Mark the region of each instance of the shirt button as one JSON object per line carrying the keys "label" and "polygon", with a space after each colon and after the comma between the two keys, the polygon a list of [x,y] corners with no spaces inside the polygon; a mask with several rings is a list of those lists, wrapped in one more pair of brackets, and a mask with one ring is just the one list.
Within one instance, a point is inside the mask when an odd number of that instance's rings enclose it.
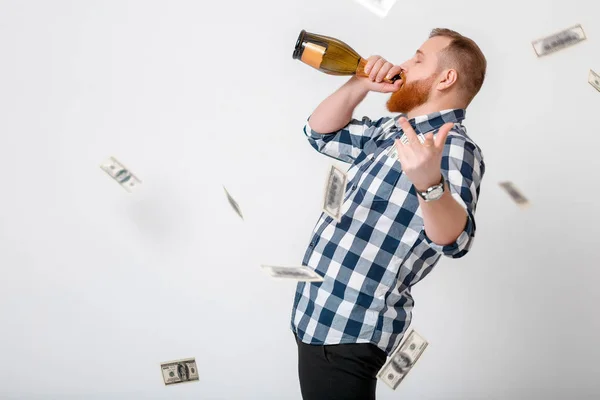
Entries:
{"label": "shirt button", "polygon": [[313,243],[312,241],[309,245],[309,247],[313,248],[315,245],[314,241]]}
{"label": "shirt button", "polygon": [[357,186],[355,185],[353,185],[352,188],[352,190],[356,190]]}

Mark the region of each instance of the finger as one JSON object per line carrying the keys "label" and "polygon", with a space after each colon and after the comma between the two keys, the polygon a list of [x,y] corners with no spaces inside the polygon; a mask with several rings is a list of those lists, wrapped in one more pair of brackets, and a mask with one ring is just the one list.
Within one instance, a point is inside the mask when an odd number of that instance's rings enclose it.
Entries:
{"label": "finger", "polygon": [[403,166],[406,162],[409,156],[410,151],[411,150],[407,149],[407,145],[404,145],[400,139],[395,139],[394,144],[396,147],[397,159]]}
{"label": "finger", "polygon": [[399,122],[402,128],[404,133],[409,141],[409,145],[413,145],[417,142],[420,146],[420,143],[416,134],[412,127],[408,121],[405,117],[400,117]]}
{"label": "finger", "polygon": [[[399,74],[402,70],[403,69],[399,66],[393,66],[388,72],[386,78],[386,79],[390,79]],[[397,80],[396,82],[397,82],[401,80]]]}
{"label": "finger", "polygon": [[434,136],[432,132],[428,132],[424,137],[424,141],[423,146],[429,148],[434,146],[435,144],[434,140]]}
{"label": "finger", "polygon": [[402,79],[398,79],[392,84],[394,89],[393,91],[398,91],[404,84],[403,80]]}
{"label": "finger", "polygon": [[398,91],[401,88],[402,84],[401,80],[398,80],[392,84],[390,83],[385,82],[381,82],[382,86],[381,90],[379,90],[383,93],[389,93]]}
{"label": "finger", "polygon": [[373,81],[374,81],[380,69],[385,63],[386,62],[385,59],[381,58],[375,62],[375,63],[370,73],[369,74],[369,78]]}
{"label": "finger", "polygon": [[385,62],[383,66],[381,68],[376,77],[376,82],[382,82],[384,78],[388,75],[388,72],[393,66],[394,65],[388,62]]}
{"label": "finger", "polygon": [[400,162],[401,153],[402,155],[404,145],[400,139],[395,139],[394,141],[394,145],[396,148],[396,152],[397,158]]}
{"label": "finger", "polygon": [[435,147],[439,149],[443,149],[445,145],[446,139],[450,131],[453,127],[454,123],[450,122],[443,125],[439,130],[436,136],[435,141]]}
{"label": "finger", "polygon": [[381,57],[377,55],[372,55],[374,56],[370,56],[367,60],[367,64],[365,66],[364,70],[366,74],[370,74],[369,73],[371,70],[376,61],[381,58]]}

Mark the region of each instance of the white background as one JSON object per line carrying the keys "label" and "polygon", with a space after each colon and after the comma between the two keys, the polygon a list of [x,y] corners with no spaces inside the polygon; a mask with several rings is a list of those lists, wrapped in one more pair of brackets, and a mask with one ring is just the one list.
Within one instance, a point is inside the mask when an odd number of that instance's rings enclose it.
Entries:
{"label": "white background", "polygon": [[[0,1],[0,272],[0,399],[300,399],[296,347],[288,325],[295,285],[270,279],[259,264],[299,265],[319,214],[325,175],[333,160],[312,150],[301,129],[313,109],[348,78],[324,75],[291,57],[300,29],[340,38],[364,56],[379,54],[398,64],[411,57],[435,26],[452,28],[478,41],[490,64],[484,87],[469,109],[465,122],[469,135],[482,147],[487,166],[477,213],[477,236],[473,250],[462,260],[443,259],[429,277],[415,287],[414,328],[430,342],[426,352],[396,392],[379,382],[378,399],[441,400],[597,399],[599,395],[599,263],[598,162],[600,94],[587,83],[589,68],[600,72],[599,3],[586,0],[485,2],[472,0],[399,2],[383,20],[352,0],[172,1]],[[530,42],[581,22],[589,40],[550,56],[537,58]],[[160,362],[195,356],[201,381],[166,388],[161,379]],[[144,181],[138,192],[129,194],[98,167],[109,156],[115,156]],[[370,94],[354,116],[382,117],[388,95]],[[504,180],[513,181],[531,201],[531,208],[522,211],[497,184]],[[244,223],[232,212],[223,193],[224,184],[245,212]]]}

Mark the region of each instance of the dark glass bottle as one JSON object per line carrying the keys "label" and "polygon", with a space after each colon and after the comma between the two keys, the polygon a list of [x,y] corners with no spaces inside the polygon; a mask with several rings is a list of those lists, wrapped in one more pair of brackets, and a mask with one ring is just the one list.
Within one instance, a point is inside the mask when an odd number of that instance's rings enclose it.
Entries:
{"label": "dark glass bottle", "polygon": [[[293,58],[298,60],[327,74],[334,75],[355,75],[363,77],[368,77],[364,70],[368,60],[363,58],[353,49],[345,43],[337,39],[330,37],[307,32],[302,30],[297,40],[293,54]],[[388,83],[393,83],[398,79],[402,79],[402,72],[389,79],[383,79]]]}

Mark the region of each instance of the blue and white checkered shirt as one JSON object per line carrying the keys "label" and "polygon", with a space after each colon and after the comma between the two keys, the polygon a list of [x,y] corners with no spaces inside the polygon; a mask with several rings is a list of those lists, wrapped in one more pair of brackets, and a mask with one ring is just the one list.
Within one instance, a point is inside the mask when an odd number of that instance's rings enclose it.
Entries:
{"label": "blue and white checkered shirt", "polygon": [[442,174],[453,197],[467,211],[468,217],[463,231],[454,243],[443,246],[433,243],[425,234],[422,213],[414,186],[403,173],[399,160],[387,156],[396,139],[402,137],[402,129],[398,122],[399,117],[384,117],[374,121],[366,117],[361,120],[354,119],[339,131],[323,135],[313,131],[307,121],[304,132],[313,148],[323,154],[351,164],[347,172],[348,179],[342,210],[342,217],[339,223],[322,213],[313,232],[302,265],[308,265],[324,278],[323,282],[302,282],[298,284],[292,310],[291,327],[303,343],[314,344],[373,343],[389,355],[396,348],[410,324],[414,302],[411,293],[411,287],[428,275],[443,255],[453,258],[463,257],[472,246],[476,229],[474,216],[485,166],[481,150],[466,133],[466,128],[460,123],[465,117],[465,109],[451,109],[408,120],[417,133],[437,132],[444,123],[455,122],[447,137],[441,165]]}

